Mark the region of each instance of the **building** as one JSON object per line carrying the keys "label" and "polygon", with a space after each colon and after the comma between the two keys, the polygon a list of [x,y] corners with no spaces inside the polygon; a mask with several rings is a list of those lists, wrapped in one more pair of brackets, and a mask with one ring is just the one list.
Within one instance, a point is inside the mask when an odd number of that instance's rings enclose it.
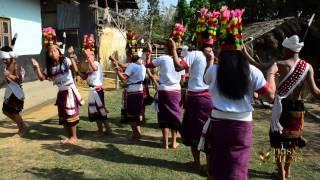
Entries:
{"label": "building", "polygon": [[[17,62],[23,66],[26,71],[25,81],[31,81],[37,79],[31,63],[31,58],[33,57],[39,60],[43,67],[45,63],[44,55],[44,51],[42,43],[42,28],[51,26],[57,30],[58,39],[66,44],[66,47],[73,46],[80,54],[81,50],[83,36],[86,34],[94,34],[96,38],[96,44],[98,48],[97,55],[99,55],[100,37],[106,27],[110,28],[115,27],[123,32],[118,32],[124,35],[126,18],[117,13],[119,9],[138,8],[135,0],[49,0],[0,0],[0,47],[7,45],[11,45],[11,40],[16,32],[18,35],[14,50],[19,56]],[[3,73],[0,73],[0,88],[5,84]],[[61,38],[64,32],[67,34],[66,39]],[[1,63],[0,68],[4,69],[3,63]],[[122,27],[118,27],[120,23]]]}
{"label": "building", "polygon": [[[42,34],[41,30],[42,26],[41,19],[41,13],[40,0],[9,0],[11,1],[4,0],[0,0],[0,47],[7,45],[11,45],[11,40],[16,32],[18,35],[15,46],[14,47],[14,51],[19,55],[18,62],[25,68],[26,72],[25,80],[29,81],[35,79],[35,75],[31,63],[31,57],[39,58],[42,47]],[[0,77],[0,87],[2,87],[5,83],[2,71],[1,70]],[[4,69],[3,63],[1,62],[0,68]]]}

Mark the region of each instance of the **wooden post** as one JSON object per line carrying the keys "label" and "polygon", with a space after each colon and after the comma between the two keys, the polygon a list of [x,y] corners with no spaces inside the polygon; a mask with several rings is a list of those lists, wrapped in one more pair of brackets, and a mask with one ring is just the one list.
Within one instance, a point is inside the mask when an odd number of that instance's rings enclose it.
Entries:
{"label": "wooden post", "polygon": [[117,91],[119,88],[119,78],[117,74],[116,77],[116,85],[115,83],[116,86]]}

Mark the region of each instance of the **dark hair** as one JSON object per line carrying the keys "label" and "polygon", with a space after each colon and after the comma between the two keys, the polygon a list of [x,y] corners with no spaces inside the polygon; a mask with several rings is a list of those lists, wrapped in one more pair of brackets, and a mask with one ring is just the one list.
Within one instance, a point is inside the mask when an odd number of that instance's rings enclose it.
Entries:
{"label": "dark hair", "polygon": [[135,63],[136,62],[141,58],[137,55],[132,55],[131,60],[131,62]]}
{"label": "dark hair", "polygon": [[5,52],[9,52],[14,50],[10,47],[8,46],[3,46],[0,50]]}
{"label": "dark hair", "polygon": [[[46,54],[46,63],[47,75],[48,77],[52,77],[52,72],[53,62],[49,55],[49,49],[47,49]],[[57,48],[58,51],[60,55],[59,61],[60,65],[60,69],[61,68],[64,58],[64,57],[60,50]]]}
{"label": "dark hair", "polygon": [[228,51],[223,51],[220,53],[219,60],[217,75],[217,86],[220,93],[224,96],[231,99],[236,100],[243,98],[246,93],[248,92],[249,88],[249,77],[250,75],[249,64],[245,56],[241,51],[235,50]]}

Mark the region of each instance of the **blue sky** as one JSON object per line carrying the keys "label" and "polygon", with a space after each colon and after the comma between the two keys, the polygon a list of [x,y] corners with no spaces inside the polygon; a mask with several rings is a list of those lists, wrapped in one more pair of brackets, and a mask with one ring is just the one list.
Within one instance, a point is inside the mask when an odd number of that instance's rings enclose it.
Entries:
{"label": "blue sky", "polygon": [[172,5],[176,6],[177,4],[177,0],[162,0],[162,3],[165,4],[163,5],[167,7],[171,5]]}

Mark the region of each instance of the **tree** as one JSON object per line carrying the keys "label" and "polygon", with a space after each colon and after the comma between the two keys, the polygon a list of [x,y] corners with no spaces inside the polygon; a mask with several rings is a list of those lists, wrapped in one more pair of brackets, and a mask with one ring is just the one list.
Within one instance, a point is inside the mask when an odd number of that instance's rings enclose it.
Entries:
{"label": "tree", "polygon": [[148,9],[148,19],[147,21],[149,25],[149,31],[148,40],[150,43],[152,39],[152,35],[154,28],[154,23],[159,21],[160,20],[159,16],[160,18],[159,4],[159,0],[147,0],[148,4],[149,2]]}
{"label": "tree", "polygon": [[176,12],[175,20],[177,23],[186,24],[190,20],[188,16],[189,10],[189,6],[186,0],[178,0],[178,2]]}

